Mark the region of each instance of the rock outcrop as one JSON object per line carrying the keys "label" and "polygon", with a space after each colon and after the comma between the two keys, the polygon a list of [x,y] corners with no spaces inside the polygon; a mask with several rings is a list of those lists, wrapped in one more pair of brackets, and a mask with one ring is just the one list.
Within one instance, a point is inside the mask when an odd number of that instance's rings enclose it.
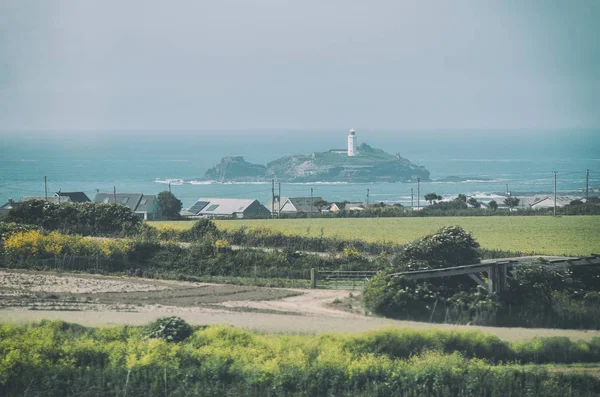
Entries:
{"label": "rock outcrop", "polygon": [[246,162],[242,157],[227,157],[222,159],[221,163],[207,171],[205,177],[212,180],[223,181],[265,181],[274,178],[286,182],[406,182],[418,179],[428,180],[430,175],[425,167],[419,166],[398,155],[390,154],[363,143],[358,149],[358,156],[350,157],[343,153],[335,151],[316,153],[309,155],[296,155],[286,156],[268,163],[266,166]]}

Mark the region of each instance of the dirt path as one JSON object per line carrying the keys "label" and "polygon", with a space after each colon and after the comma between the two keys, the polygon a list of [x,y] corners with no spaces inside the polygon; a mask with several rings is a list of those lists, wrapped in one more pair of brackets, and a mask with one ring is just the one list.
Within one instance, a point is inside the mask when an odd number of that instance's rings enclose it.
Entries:
{"label": "dirt path", "polygon": [[419,329],[462,329],[477,330],[498,335],[505,340],[530,339],[537,336],[566,336],[576,339],[588,340],[595,336],[600,336],[600,331],[591,331],[460,326],[392,320],[341,311],[328,306],[334,300],[340,301],[348,298],[349,291],[285,289],[141,279],[135,278],[0,270],[0,322],[25,323],[48,319],[58,319],[93,326],[123,324],[144,325],[164,315],[178,315],[192,324],[227,324],[265,332],[315,333],[332,332],[357,332],[392,327],[405,327]]}

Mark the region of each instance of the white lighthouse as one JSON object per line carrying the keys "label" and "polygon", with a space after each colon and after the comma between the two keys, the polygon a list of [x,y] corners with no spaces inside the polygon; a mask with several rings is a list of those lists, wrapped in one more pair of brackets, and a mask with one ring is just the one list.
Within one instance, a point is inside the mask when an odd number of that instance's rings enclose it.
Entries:
{"label": "white lighthouse", "polygon": [[356,130],[352,129],[349,131],[348,140],[348,156],[356,156],[357,152],[357,148],[355,131]]}

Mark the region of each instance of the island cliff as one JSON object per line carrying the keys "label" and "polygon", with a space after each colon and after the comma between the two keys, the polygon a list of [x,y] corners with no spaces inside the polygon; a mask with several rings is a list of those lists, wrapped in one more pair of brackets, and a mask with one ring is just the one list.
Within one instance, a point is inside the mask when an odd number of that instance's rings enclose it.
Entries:
{"label": "island cliff", "polygon": [[333,150],[309,155],[292,155],[283,157],[268,163],[266,167],[262,165],[249,163],[241,157],[224,157],[220,163],[205,172],[205,179],[214,180],[222,182],[239,181],[266,181],[274,178],[286,182],[351,182],[355,183],[378,182],[409,182],[417,179],[428,180],[430,175],[425,167],[419,166],[398,155],[390,154],[364,143],[357,147],[359,155],[351,157],[340,151]]}

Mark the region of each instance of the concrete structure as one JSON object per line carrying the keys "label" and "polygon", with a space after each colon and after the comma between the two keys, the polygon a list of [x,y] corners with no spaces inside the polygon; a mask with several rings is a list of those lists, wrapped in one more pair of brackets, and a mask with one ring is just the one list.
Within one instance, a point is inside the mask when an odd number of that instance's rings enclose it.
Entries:
{"label": "concrete structure", "polygon": [[356,130],[352,129],[349,131],[348,140],[348,156],[353,157],[351,156],[356,156],[357,152],[357,143],[356,138],[355,131]]}
{"label": "concrete structure", "polygon": [[200,198],[194,205],[187,210],[187,213],[191,213],[190,217],[203,218],[251,218],[268,217],[272,215],[269,210],[255,199],[242,199],[220,198]]}
{"label": "concrete structure", "polygon": [[159,219],[160,217],[158,205],[158,201],[155,195],[145,195],[141,193],[117,193],[116,195],[113,193],[97,193],[93,201],[99,203],[115,203],[123,205],[129,208],[134,213],[144,220],[152,220]]}

